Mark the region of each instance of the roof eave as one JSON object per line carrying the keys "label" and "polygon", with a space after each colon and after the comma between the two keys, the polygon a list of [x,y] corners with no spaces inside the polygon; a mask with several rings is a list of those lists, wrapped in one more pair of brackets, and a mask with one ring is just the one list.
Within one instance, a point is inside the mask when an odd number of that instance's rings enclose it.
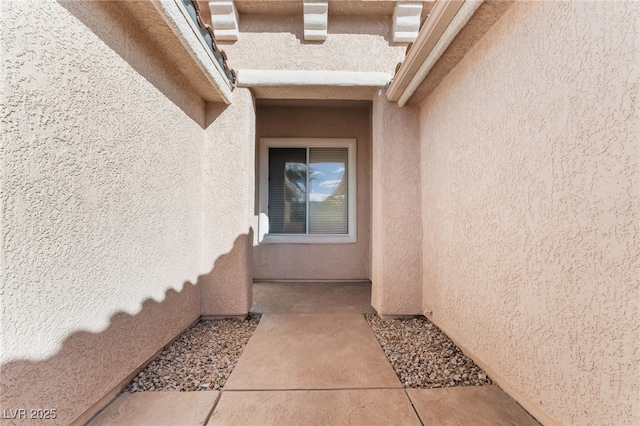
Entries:
{"label": "roof eave", "polygon": [[387,99],[392,102],[397,102],[400,107],[404,106],[427,75],[429,71],[448,47],[458,33],[466,24],[484,0],[439,0],[435,4],[431,12],[418,33],[418,37],[409,50],[405,59],[398,70],[386,92]]}
{"label": "roof eave", "polygon": [[145,0],[143,1],[127,1],[117,2],[124,10],[144,28],[150,38],[154,40],[159,50],[166,56],[166,60],[171,63],[185,76],[189,78],[189,83],[198,94],[206,101],[213,102],[231,103],[233,86],[225,74],[225,70],[220,65],[207,45],[205,41],[180,0]]}

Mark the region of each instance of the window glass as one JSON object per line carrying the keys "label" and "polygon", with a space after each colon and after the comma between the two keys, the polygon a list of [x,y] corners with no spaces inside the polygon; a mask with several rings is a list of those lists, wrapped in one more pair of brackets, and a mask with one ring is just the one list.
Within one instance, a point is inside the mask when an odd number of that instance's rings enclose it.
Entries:
{"label": "window glass", "polygon": [[259,164],[260,186],[259,192],[258,243],[311,244],[341,244],[357,242],[356,155],[356,139],[342,138],[260,138]]}
{"label": "window glass", "polygon": [[348,148],[309,148],[309,234],[348,234]]}
{"label": "window glass", "polygon": [[268,210],[270,234],[348,234],[348,148],[315,148],[269,148],[269,197]]}
{"label": "window glass", "polygon": [[269,148],[269,202],[268,206],[269,224],[269,232],[277,234],[306,234],[307,180],[307,157],[306,148]]}

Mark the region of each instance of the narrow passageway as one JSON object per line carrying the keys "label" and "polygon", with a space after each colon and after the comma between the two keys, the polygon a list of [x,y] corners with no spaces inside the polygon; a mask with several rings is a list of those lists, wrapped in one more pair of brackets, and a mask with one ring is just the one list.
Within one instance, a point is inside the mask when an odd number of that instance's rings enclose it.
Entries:
{"label": "narrow passageway", "polygon": [[265,282],[254,284],[254,304],[251,312],[262,314],[260,322],[222,391],[196,392],[147,392],[123,395],[93,421],[91,425],[106,424],[272,425],[405,425],[438,424],[534,425],[538,423],[495,385],[434,389],[404,389],[363,315],[374,312],[369,303],[372,286],[367,283],[289,283]]}

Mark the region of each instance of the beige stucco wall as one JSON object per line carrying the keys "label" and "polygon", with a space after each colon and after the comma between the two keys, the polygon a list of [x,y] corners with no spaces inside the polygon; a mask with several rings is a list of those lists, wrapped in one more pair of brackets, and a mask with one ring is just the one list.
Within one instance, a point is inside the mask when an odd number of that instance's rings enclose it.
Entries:
{"label": "beige stucco wall", "polygon": [[323,42],[303,40],[303,14],[285,15],[242,14],[239,21],[240,36],[237,42],[219,42],[228,56],[230,66],[235,69],[298,70],[327,70],[393,72],[397,63],[403,60],[406,44],[396,44],[391,41],[391,17],[383,15],[358,16],[350,15],[329,15],[328,24],[328,38]]}
{"label": "beige stucco wall", "polygon": [[563,424],[640,424],[638,369],[640,362],[638,337],[640,330],[638,282],[639,250],[639,118],[638,114],[640,47],[638,28],[640,5],[636,2],[516,2],[427,99],[421,107],[422,201],[424,233],[423,307],[444,330],[490,370],[490,374],[545,422],[557,421]]}
{"label": "beige stucco wall", "polygon": [[252,228],[254,195],[255,129],[255,110],[253,97],[249,89],[235,89],[231,106],[209,105],[207,109],[207,126],[204,150],[203,215],[202,268],[208,272],[200,278],[202,315],[244,315],[250,310],[251,303],[253,232]]}
{"label": "beige stucco wall", "polygon": [[384,91],[380,91],[375,98],[373,104],[372,182],[372,235],[371,239],[372,253],[372,305],[380,316],[416,315],[421,313],[422,248],[422,224],[421,219],[419,111],[417,107],[407,107],[401,108],[386,99]]}
{"label": "beige stucco wall", "polygon": [[370,157],[371,134],[370,107],[338,107],[334,108],[306,107],[259,106],[257,110],[257,127],[256,132],[258,137],[278,137],[357,138],[357,242],[349,244],[259,244],[254,247],[254,279],[368,279],[370,271]]}
{"label": "beige stucco wall", "polygon": [[[249,232],[246,224],[224,229],[221,237],[215,235],[217,222],[203,227],[203,207],[211,207],[210,198],[203,204],[204,179],[209,188],[228,185],[221,175],[203,172],[203,155],[210,161],[214,144],[221,159],[234,158],[237,142],[226,145],[204,130],[208,126],[205,103],[147,37],[144,31],[112,2],[59,2],[53,1],[1,2],[3,66],[2,112],[2,241],[1,396],[3,409],[34,408],[57,409],[57,419],[48,424],[69,424],[98,401],[201,314],[199,273],[209,273],[218,258],[234,248],[234,242]],[[252,164],[253,136],[249,137],[248,150]],[[240,107],[244,118],[249,107],[245,101]],[[227,221],[229,213],[217,214]]]}

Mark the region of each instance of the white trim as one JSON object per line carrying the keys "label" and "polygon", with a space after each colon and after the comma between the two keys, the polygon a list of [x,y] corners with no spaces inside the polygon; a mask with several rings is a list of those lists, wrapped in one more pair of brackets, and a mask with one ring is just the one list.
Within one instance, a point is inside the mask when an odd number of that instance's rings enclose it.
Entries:
{"label": "white trim", "polygon": [[390,74],[382,72],[326,71],[288,70],[256,70],[242,69],[237,72],[237,87],[274,86],[329,86],[352,87],[375,87],[382,88],[387,86],[393,77]]}
{"label": "white trim", "polygon": [[415,92],[435,64],[446,50],[457,35],[467,23],[483,2],[483,0],[467,0],[455,16],[421,65],[398,100],[398,106],[403,107]]}
{"label": "white trim", "polygon": [[326,40],[328,32],[328,0],[305,0],[303,3],[304,38],[306,41],[322,41]]}
{"label": "white trim", "polygon": [[[332,244],[353,243],[357,242],[357,140],[352,138],[261,138],[259,145],[259,211],[258,244],[268,243],[321,244]],[[268,150],[272,147],[348,147],[348,165],[349,169],[348,180],[349,193],[348,200],[348,234],[329,234],[325,235],[311,234],[268,234],[268,171],[269,167]]]}
{"label": "white trim", "polygon": [[455,16],[465,2],[464,0],[454,0],[446,1],[436,1],[427,19],[419,32],[415,42],[407,54],[405,59],[400,67],[397,71],[386,93],[387,99],[395,103],[405,91],[411,80],[415,75],[418,69],[427,57]]}
{"label": "white trim", "polygon": [[235,3],[231,0],[211,0],[209,3],[209,7],[211,14],[211,19],[214,33],[216,40],[225,41],[237,41],[239,38],[239,15]]}
{"label": "white trim", "polygon": [[420,27],[420,23],[423,6],[423,2],[409,1],[407,2],[403,1],[396,4],[393,15],[393,23],[392,27],[393,33],[393,41],[397,43],[407,43],[414,42],[417,38]]}
{"label": "white trim", "polygon": [[231,84],[217,61],[210,50],[180,0],[168,1],[152,0],[151,2],[167,24],[178,37],[185,49],[212,86],[216,88],[222,99],[226,104],[230,104],[232,97]]}

